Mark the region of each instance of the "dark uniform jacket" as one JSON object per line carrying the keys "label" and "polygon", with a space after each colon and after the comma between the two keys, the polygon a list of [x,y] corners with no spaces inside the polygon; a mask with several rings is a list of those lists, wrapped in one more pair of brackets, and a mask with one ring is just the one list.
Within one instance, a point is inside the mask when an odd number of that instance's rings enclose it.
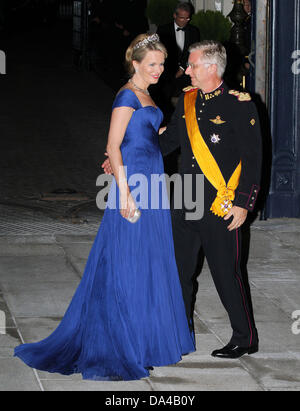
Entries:
{"label": "dark uniform jacket", "polygon": [[[253,210],[259,190],[261,170],[261,135],[259,121],[255,105],[252,101],[247,101],[251,96],[247,93],[241,93],[231,90],[223,83],[219,88],[211,93],[204,94],[199,90],[196,102],[196,114],[200,132],[218,165],[227,184],[241,159],[242,163],[242,170],[239,184],[236,190],[233,204],[251,211]],[[187,131],[184,115],[184,92],[180,97],[175,111],[166,131],[160,137],[161,154],[166,155],[181,146],[181,153],[180,174],[203,174],[192,151]],[[216,196],[217,191],[205,177],[204,186],[204,216],[211,212],[210,207]]]}
{"label": "dark uniform jacket", "polygon": [[164,25],[158,27],[157,32],[159,36],[161,41],[165,46],[167,48],[168,56],[165,63],[165,76],[174,76],[179,69],[180,66],[185,69],[189,54],[188,50],[191,45],[196,42],[200,42],[200,34],[198,28],[192,25],[188,24],[185,28],[185,42],[183,51],[181,51],[177,44],[175,30],[174,25],[174,21],[171,23]]}

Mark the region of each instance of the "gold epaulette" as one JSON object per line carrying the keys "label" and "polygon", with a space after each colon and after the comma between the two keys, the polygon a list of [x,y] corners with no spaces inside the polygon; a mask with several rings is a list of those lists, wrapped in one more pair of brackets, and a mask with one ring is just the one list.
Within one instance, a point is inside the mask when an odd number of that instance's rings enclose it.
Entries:
{"label": "gold epaulette", "polygon": [[181,91],[186,92],[197,89],[197,87],[192,86],[188,86],[186,87]]}
{"label": "gold epaulette", "polygon": [[249,93],[245,92],[240,92],[236,90],[229,90],[229,92],[228,93],[237,97],[239,101],[251,101],[251,97]]}

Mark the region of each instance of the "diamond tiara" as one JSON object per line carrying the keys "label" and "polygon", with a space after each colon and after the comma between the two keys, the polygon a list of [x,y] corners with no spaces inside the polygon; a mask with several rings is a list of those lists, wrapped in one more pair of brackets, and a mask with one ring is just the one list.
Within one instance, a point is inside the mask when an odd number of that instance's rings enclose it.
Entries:
{"label": "diamond tiara", "polygon": [[140,48],[141,47],[145,46],[150,43],[154,43],[159,41],[160,40],[158,35],[156,34],[154,34],[137,43],[133,48],[133,50],[136,50]]}

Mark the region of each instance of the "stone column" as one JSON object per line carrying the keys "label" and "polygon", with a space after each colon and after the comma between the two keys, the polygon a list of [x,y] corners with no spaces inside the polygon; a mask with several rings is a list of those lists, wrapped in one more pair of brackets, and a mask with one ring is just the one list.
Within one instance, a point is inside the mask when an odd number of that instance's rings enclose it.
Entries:
{"label": "stone column", "polygon": [[266,97],[267,89],[266,91],[267,75],[266,67],[267,57],[267,46],[268,48],[267,39],[267,6],[268,0],[257,0],[256,25],[256,53],[255,72],[255,84],[256,82],[255,90],[257,94],[259,94],[263,102],[266,102]]}

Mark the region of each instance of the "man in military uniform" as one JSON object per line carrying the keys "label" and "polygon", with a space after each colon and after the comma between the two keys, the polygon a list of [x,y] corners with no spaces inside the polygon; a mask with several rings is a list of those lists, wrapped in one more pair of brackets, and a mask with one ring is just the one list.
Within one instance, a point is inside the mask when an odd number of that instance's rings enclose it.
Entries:
{"label": "man in military uniform", "polygon": [[192,318],[193,277],[195,273],[199,251],[203,248],[217,291],[228,314],[233,332],[230,342],[224,347],[211,353],[214,357],[229,358],[238,358],[246,353],[250,354],[258,351],[258,335],[250,310],[240,268],[241,237],[240,228],[246,219],[248,211],[252,211],[259,191],[261,162],[261,139],[259,122],[257,112],[249,94],[228,89],[222,78],[226,65],[226,51],[221,44],[211,41],[205,41],[191,46],[186,74],[191,77],[192,87],[188,87],[180,97],[174,114],[165,132],[160,135],[161,152],[165,155],[181,146],[181,158],[180,175],[191,174],[194,178],[192,186],[194,199],[196,188],[196,174],[204,174],[204,214],[201,220],[187,220],[185,208],[172,210],[173,233],[176,258],[188,320]]}

